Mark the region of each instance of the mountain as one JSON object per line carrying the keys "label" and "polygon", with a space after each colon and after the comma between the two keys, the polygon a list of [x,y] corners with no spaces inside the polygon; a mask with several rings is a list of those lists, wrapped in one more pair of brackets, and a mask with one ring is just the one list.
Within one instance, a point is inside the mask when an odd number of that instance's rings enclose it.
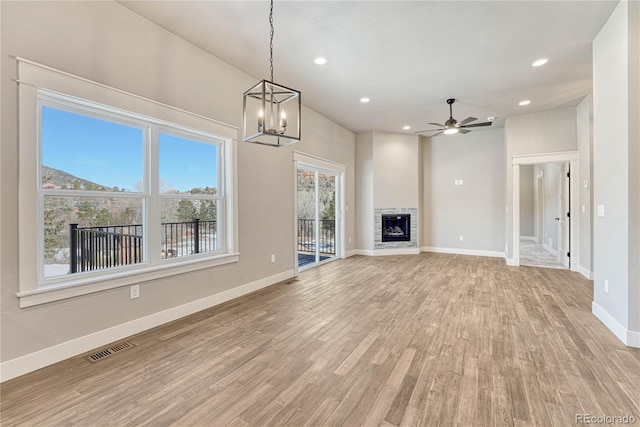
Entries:
{"label": "mountain", "polygon": [[97,191],[118,191],[120,190],[95,183],[91,181],[80,178],[61,170],[42,165],[42,183],[44,188],[69,189],[79,189]]}

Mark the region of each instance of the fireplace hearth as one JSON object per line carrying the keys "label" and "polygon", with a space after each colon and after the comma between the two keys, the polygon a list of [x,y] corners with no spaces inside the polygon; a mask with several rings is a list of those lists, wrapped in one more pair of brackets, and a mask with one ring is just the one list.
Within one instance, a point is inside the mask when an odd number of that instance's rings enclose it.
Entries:
{"label": "fireplace hearth", "polygon": [[396,242],[400,241],[405,242],[411,241],[411,214],[396,214],[384,215],[383,213],[381,221],[381,230],[382,242]]}

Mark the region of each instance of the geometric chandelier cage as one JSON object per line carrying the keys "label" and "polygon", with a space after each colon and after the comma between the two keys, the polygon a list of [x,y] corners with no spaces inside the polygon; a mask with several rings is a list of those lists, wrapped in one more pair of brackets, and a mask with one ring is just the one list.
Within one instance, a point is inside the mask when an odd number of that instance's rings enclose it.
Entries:
{"label": "geometric chandelier cage", "polygon": [[278,147],[289,145],[300,141],[301,121],[301,92],[266,80],[262,80],[244,93],[243,108],[243,141]]}
{"label": "geometric chandelier cage", "polygon": [[301,133],[301,92],[273,82],[273,37],[274,33],[273,18],[273,0],[271,0],[269,19],[270,27],[270,80],[263,80],[257,83],[245,92],[243,96],[243,141],[276,147],[286,146],[300,141]]}

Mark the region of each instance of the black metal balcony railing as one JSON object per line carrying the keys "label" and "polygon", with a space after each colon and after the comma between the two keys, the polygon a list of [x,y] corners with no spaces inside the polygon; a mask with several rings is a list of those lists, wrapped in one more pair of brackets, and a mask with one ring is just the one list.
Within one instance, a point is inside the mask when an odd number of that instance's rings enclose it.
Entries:
{"label": "black metal balcony railing", "polygon": [[[141,224],[88,227],[78,227],[78,224],[70,224],[70,273],[76,273],[139,263],[143,261],[143,228]],[[202,221],[195,219],[187,222],[162,223],[161,248],[162,258],[167,258],[197,253],[213,251],[217,249],[216,234],[216,221]]]}
{"label": "black metal balcony railing", "polygon": [[320,254],[324,254],[335,255],[335,220],[319,220],[319,236],[315,236],[316,219],[298,219],[298,252],[316,252],[316,244]]}

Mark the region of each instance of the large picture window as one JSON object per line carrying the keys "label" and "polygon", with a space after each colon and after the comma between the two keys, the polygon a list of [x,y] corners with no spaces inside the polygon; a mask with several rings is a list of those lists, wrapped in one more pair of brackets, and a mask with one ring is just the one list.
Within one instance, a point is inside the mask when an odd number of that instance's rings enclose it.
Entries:
{"label": "large picture window", "polygon": [[149,126],[114,114],[107,116],[98,108],[92,108],[45,96],[40,96],[40,194],[39,225],[42,232],[41,277],[48,279],[75,273],[95,271],[145,262],[146,207],[149,203],[148,183],[143,178],[147,169],[145,162],[149,137]]}
{"label": "large picture window", "polygon": [[[131,110],[119,107],[132,105],[129,94],[119,94],[111,105],[97,101],[114,100],[113,89],[103,88],[90,99],[21,84],[21,139],[20,260],[21,270],[19,295],[23,307],[203,268],[237,261],[233,153],[236,131],[221,124],[137,97],[134,103],[138,108]],[[25,69],[47,80],[50,72],[26,63]],[[149,112],[160,113],[152,117]]]}

